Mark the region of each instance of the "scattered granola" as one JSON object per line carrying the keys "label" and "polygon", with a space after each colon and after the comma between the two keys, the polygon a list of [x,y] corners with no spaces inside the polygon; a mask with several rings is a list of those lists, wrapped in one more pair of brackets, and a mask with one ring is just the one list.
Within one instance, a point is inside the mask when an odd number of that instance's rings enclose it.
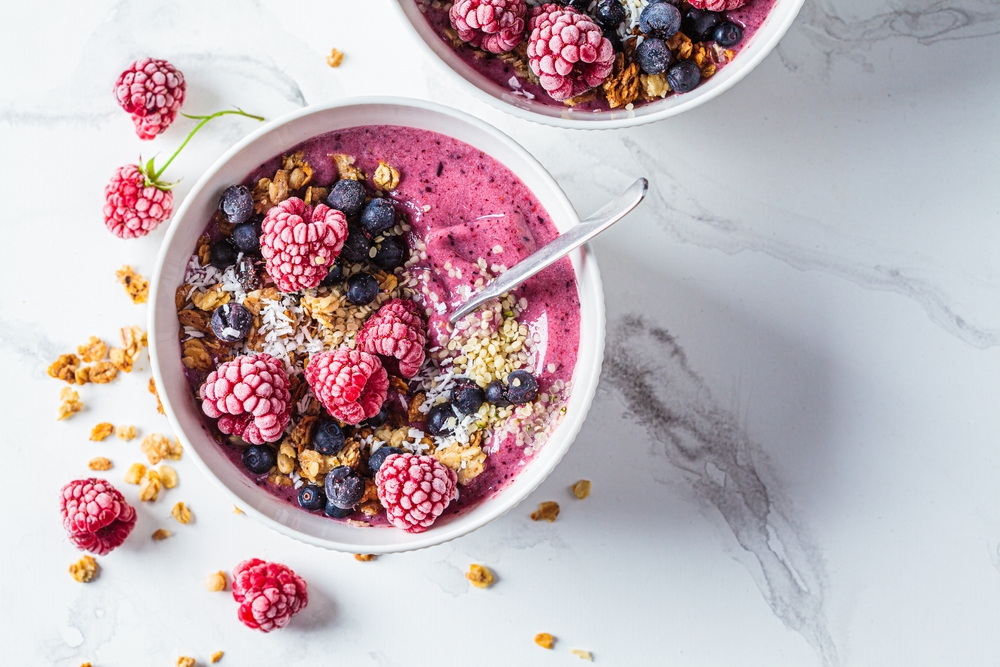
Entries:
{"label": "scattered granola", "polygon": [[157,391],[154,378],[150,378],[148,385],[148,391],[155,396],[157,403],[157,411],[161,414],[165,414],[160,398]]}
{"label": "scattered granola", "polygon": [[82,361],[89,363],[103,360],[107,352],[107,345],[99,338],[95,336],[91,336],[85,344],[78,346],[77,351]]}
{"label": "scattered granola", "polygon": [[573,649],[569,652],[575,656],[582,659],[593,662],[593,656],[591,652],[583,650],[577,649]]}
{"label": "scattered granola", "polygon": [[588,480],[578,480],[571,488],[573,493],[577,499],[581,500],[585,499],[590,495],[591,487],[591,482]]}
{"label": "scattered granola", "polygon": [[124,477],[125,483],[136,485],[140,483],[144,477],[146,472],[146,466],[141,463],[133,463],[127,471]]}
{"label": "scattered granola", "polygon": [[176,487],[178,480],[178,476],[176,470],[170,466],[164,465],[159,466],[159,474],[164,488],[169,489]]}
{"label": "scattered granola", "polygon": [[63,380],[71,384],[76,383],[76,370],[80,362],[79,358],[73,354],[63,354],[58,357],[56,361],[49,366],[47,371],[49,376],[55,378]]}
{"label": "scattered granola", "polygon": [[115,430],[115,434],[117,438],[126,441],[130,441],[136,437],[136,428],[132,425],[120,425]]}
{"label": "scattered granola", "polygon": [[91,459],[88,463],[88,469],[95,471],[105,471],[110,470],[113,466],[112,462],[108,458],[102,457],[98,457]]}
{"label": "scattered granola", "polygon": [[225,590],[227,585],[227,576],[225,572],[220,570],[220,571],[210,574],[205,581],[206,589],[210,592],[220,592]]}
{"label": "scattered granola", "polygon": [[91,581],[98,575],[99,567],[95,559],[89,555],[83,555],[80,560],[70,565],[68,570],[75,581],[82,583],[86,583]]}
{"label": "scattered granola", "polygon": [[373,175],[373,183],[377,189],[386,192],[395,190],[399,186],[400,178],[400,174],[396,169],[387,163],[380,160],[378,166]]}
{"label": "scattered granola", "polygon": [[341,179],[347,179],[359,181],[363,181],[367,178],[364,172],[354,166],[355,160],[353,156],[341,153],[329,155],[335,164],[338,171],[338,177]]}
{"label": "scattered granola", "polygon": [[213,653],[210,658],[211,663],[216,663],[220,661],[224,654],[224,652],[220,650]]}
{"label": "scattered granola", "polygon": [[239,515],[244,513],[238,506],[234,505],[233,508],[233,513]]}
{"label": "scattered granola", "polygon": [[182,656],[177,659],[176,667],[195,667],[196,662],[194,658],[185,656]]}
{"label": "scattered granola", "polygon": [[153,469],[147,469],[144,477],[140,480],[139,499],[143,502],[153,502],[157,499],[162,487],[162,482],[158,472]]}
{"label": "scattered granola", "polygon": [[364,562],[368,562],[376,560],[377,556],[373,554],[354,554],[354,558],[359,561]]}
{"label": "scattered granola", "polygon": [[161,434],[154,433],[145,437],[140,446],[142,451],[147,457],[150,465],[156,465],[163,459],[178,460],[181,458],[182,448],[178,440],[173,440]]}
{"label": "scattered granola", "polygon": [[103,441],[114,432],[114,426],[110,423],[106,422],[102,422],[95,425],[92,429],[89,439],[92,441]]}
{"label": "scattered granola", "polygon": [[172,536],[172,532],[164,528],[160,528],[153,532],[152,537],[153,541],[161,541],[166,539]]}
{"label": "scattered granola", "polygon": [[555,639],[552,634],[546,633],[538,633],[534,638],[534,642],[539,646],[545,649],[551,650],[553,646]]}
{"label": "scattered granola", "polygon": [[339,67],[342,63],[344,58],[344,53],[335,48],[332,48],[330,53],[325,60],[330,67],[335,68]]}
{"label": "scattered granola", "polygon": [[465,576],[471,583],[474,586],[481,589],[485,589],[491,586],[495,582],[495,577],[491,570],[485,566],[478,564],[471,564],[468,571]]}
{"label": "scattered granola", "polygon": [[116,273],[118,281],[125,286],[126,291],[135,304],[139,304],[146,303],[148,298],[149,284],[141,275],[135,272],[131,266],[127,265],[123,265]]}
{"label": "scattered granola", "polygon": [[172,509],[171,514],[176,521],[182,524],[189,524],[192,519],[192,514],[189,508],[185,504],[184,502],[177,502]]}
{"label": "scattered granola", "polygon": [[84,405],[79,396],[78,392],[69,387],[64,387],[60,393],[60,403],[57,420],[62,420],[66,419],[83,410]]}
{"label": "scattered granola", "polygon": [[89,381],[98,384],[106,384],[116,379],[119,371],[118,367],[110,361],[101,361],[94,364],[89,367]]}
{"label": "scattered granola", "polygon": [[540,504],[538,509],[530,515],[533,521],[538,521],[545,520],[550,522],[550,523],[555,521],[559,514],[560,510],[558,503],[551,501],[545,501]]}

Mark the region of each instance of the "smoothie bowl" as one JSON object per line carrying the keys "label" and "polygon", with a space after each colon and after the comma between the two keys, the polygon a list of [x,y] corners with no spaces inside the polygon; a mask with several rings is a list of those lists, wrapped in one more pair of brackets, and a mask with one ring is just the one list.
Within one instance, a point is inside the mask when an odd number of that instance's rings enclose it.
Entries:
{"label": "smoothie bowl", "polygon": [[603,351],[604,317],[600,280],[592,254],[585,248],[545,270],[510,293],[452,325],[448,315],[472,293],[580,220],[560,188],[534,159],[504,134],[462,113],[427,103],[393,98],[364,98],[305,109],[268,124],[229,151],[198,182],[176,215],[164,243],[154,280],[150,347],[154,373],[168,419],[193,457],[236,505],[282,533],[319,546],[352,552],[385,553],[425,547],[455,538],[503,514],[533,490],[562,458],[583,423],[597,384]]}
{"label": "smoothie bowl", "polygon": [[666,118],[698,106],[727,90],[759,64],[787,31],[805,0],[394,0],[393,5],[421,43],[475,96],[517,117],[561,127],[597,129],[634,126]]}

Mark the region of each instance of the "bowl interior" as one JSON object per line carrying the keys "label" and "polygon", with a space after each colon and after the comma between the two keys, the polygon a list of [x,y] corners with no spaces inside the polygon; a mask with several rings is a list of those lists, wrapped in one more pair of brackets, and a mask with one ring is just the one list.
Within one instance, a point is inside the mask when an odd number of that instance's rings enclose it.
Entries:
{"label": "bowl interior", "polygon": [[413,29],[421,43],[458,79],[471,94],[502,110],[524,119],[555,126],[572,128],[607,129],[640,125],[676,115],[704,103],[725,91],[756,67],[778,42],[796,17],[805,0],[777,0],[765,21],[733,61],[692,92],[681,95],[672,95],[662,100],[643,105],[631,110],[589,111],[549,105],[517,95],[508,87],[497,84],[475,69],[454,52],[451,46],[437,35],[418,7],[417,0],[393,0],[392,4],[402,16],[404,22]]}
{"label": "bowl interior", "polygon": [[150,349],[154,374],[168,418],[188,452],[235,504],[276,530],[311,544],[349,552],[384,553],[420,548],[453,539],[500,516],[531,492],[558,463],[582,425],[596,388],[603,351],[604,324],[603,295],[595,261],[587,248],[571,256],[578,280],[581,309],[580,347],[566,416],[547,444],[505,490],[458,517],[443,517],[425,533],[411,534],[395,529],[353,527],[299,510],[254,485],[226,456],[201,423],[200,410],[191,399],[179,353],[179,328],[174,305],[174,291],[182,283],[186,264],[205,225],[215,210],[219,195],[230,184],[242,181],[259,164],[307,139],[329,131],[361,125],[394,124],[435,131],[459,139],[491,155],[512,170],[540,200],[561,232],[580,221],[568,199],[544,168],[521,147],[494,128],[464,114],[429,103],[393,98],[364,98],[305,109],[268,124],[230,150],[200,179],[175,215],[163,245],[153,283],[153,307],[150,312]]}

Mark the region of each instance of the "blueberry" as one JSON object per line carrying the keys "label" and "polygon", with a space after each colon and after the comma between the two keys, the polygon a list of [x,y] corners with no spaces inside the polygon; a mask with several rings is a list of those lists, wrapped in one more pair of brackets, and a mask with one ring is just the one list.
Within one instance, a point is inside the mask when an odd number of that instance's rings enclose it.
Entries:
{"label": "blueberry", "polygon": [[229,239],[224,239],[211,244],[210,263],[213,266],[223,271],[230,266],[235,265],[237,258],[237,250]]}
{"label": "blueberry", "polygon": [[362,182],[349,179],[340,179],[332,188],[326,200],[327,205],[334,209],[343,212],[347,217],[352,217],[361,212],[367,198],[367,193]]}
{"label": "blueberry", "polygon": [[515,370],[507,377],[507,397],[512,403],[519,404],[524,404],[535,400],[538,395],[538,384],[536,379],[532,374],[525,370]]}
{"label": "blueberry", "polygon": [[620,36],[615,28],[603,27],[602,32],[603,36],[610,42],[615,53],[622,52],[624,47]]}
{"label": "blueberry", "polygon": [[340,519],[348,517],[356,511],[352,508],[343,509],[337,506],[328,500],[323,511],[328,517]]}
{"label": "blueberry", "polygon": [[237,225],[244,223],[253,215],[254,203],[250,190],[245,185],[232,185],[223,192],[219,202],[219,211],[225,214],[229,223]]}
{"label": "blueberry", "polygon": [[299,490],[298,499],[299,506],[309,511],[314,511],[323,509],[326,504],[326,499],[323,490],[317,485],[311,484],[307,484]]}
{"label": "blueberry", "polygon": [[502,380],[495,380],[488,384],[485,390],[485,399],[490,403],[499,407],[505,407],[511,405],[507,397],[507,388]]}
{"label": "blueberry", "polygon": [[342,450],[345,444],[345,436],[340,426],[335,422],[331,420],[322,420],[318,425],[314,433],[312,442],[315,450],[321,454],[326,455],[332,455],[336,454]]}
{"label": "blueberry", "polygon": [[375,265],[384,270],[390,272],[404,263],[404,256],[405,254],[403,245],[396,237],[385,237],[381,243],[377,244],[377,251],[375,257],[371,259]]}
{"label": "blueberry", "polygon": [[247,447],[242,456],[242,460],[245,467],[251,472],[255,474],[262,474],[266,473],[276,465],[276,455],[274,449],[266,445],[252,445]]}
{"label": "blueberry", "polygon": [[685,34],[695,42],[699,42],[709,40],[714,30],[722,21],[722,15],[711,11],[692,8],[688,10],[684,17],[683,28]]}
{"label": "blueberry", "polygon": [[237,264],[235,272],[237,280],[241,287],[246,292],[250,292],[260,288],[260,283],[259,274],[253,259],[247,256],[243,256]]}
{"label": "blueberry", "polygon": [[375,428],[383,425],[388,420],[388,407],[386,403],[383,403],[378,413],[374,416],[369,418],[363,422],[363,425]]}
{"label": "blueberry", "polygon": [[358,306],[366,305],[375,300],[379,290],[379,286],[377,281],[372,275],[365,273],[358,273],[349,278],[347,284],[348,286],[346,296],[347,301]]}
{"label": "blueberry", "polygon": [[360,228],[350,225],[348,234],[341,251],[340,257],[348,262],[355,263],[363,262],[369,260],[369,251],[371,247],[371,243]]}
{"label": "blueberry", "polygon": [[211,326],[215,335],[219,340],[230,343],[239,341],[247,336],[253,324],[253,316],[246,307],[234,302],[224,304],[214,310],[211,319]]}
{"label": "blueberry", "polygon": [[667,1],[647,5],[640,14],[639,25],[641,32],[646,35],[666,39],[674,35],[680,30],[682,22],[682,16],[679,9]]}
{"label": "blueberry", "polygon": [[343,278],[343,266],[338,256],[333,263],[326,276],[320,284],[322,286],[333,286],[340,282]]}
{"label": "blueberry", "polygon": [[714,31],[712,36],[714,41],[721,46],[728,47],[739,44],[743,38],[743,28],[737,24],[733,22],[726,21],[718,25]]}
{"label": "blueberry", "polygon": [[359,222],[362,228],[370,238],[374,238],[395,225],[395,210],[392,204],[388,199],[381,198],[371,199],[365,207],[361,214]]}
{"label": "blueberry", "polygon": [[364,494],[365,486],[364,479],[357,474],[353,469],[347,466],[339,466],[334,468],[327,474],[325,482],[325,491],[328,502],[342,509],[349,509],[357,506]]}
{"label": "blueberry", "polygon": [[621,24],[626,19],[626,12],[620,0],[601,0],[597,6],[595,16],[597,20],[602,26],[613,28]]}
{"label": "blueberry", "polygon": [[696,63],[692,60],[682,60],[669,68],[666,75],[667,81],[673,91],[679,93],[685,93],[690,91],[697,87],[701,80],[701,72]]}
{"label": "blueberry", "polygon": [[485,399],[485,394],[483,390],[475,381],[463,378],[456,381],[455,385],[451,392],[451,400],[459,412],[464,415],[472,414],[478,411]]}
{"label": "blueberry", "polygon": [[448,424],[449,420],[456,416],[453,408],[451,402],[446,402],[433,406],[430,410],[427,417],[428,431],[431,435],[437,436],[448,435],[453,433],[454,428]]}
{"label": "blueberry", "polygon": [[585,12],[589,7],[591,0],[559,0],[562,5],[575,9],[580,12]]}
{"label": "blueberry", "polygon": [[378,472],[387,457],[393,454],[403,454],[403,450],[387,445],[383,445],[369,456],[368,463],[368,467],[373,477]]}
{"label": "blueberry", "polygon": [[664,72],[670,64],[672,60],[672,54],[665,42],[657,38],[646,38],[637,48],[635,53],[636,59],[642,71],[648,74],[658,74]]}
{"label": "blueberry", "polygon": [[238,250],[242,251],[245,254],[254,254],[258,253],[260,249],[258,233],[253,223],[245,223],[237,225],[233,230],[232,235],[232,240]]}

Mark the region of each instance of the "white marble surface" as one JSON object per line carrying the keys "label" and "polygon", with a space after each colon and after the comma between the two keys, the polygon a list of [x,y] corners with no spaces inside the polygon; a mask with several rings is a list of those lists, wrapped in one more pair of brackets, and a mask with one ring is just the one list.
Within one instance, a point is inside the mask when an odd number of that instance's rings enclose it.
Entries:
{"label": "white marble surface", "polygon": [[[0,27],[0,168],[2,249],[0,307],[3,424],[0,495],[3,518],[0,639],[6,665],[172,666],[177,656],[227,652],[222,665],[578,665],[568,648],[583,648],[608,665],[997,665],[1000,646],[1000,501],[997,403],[1000,393],[1000,78],[994,56],[1000,46],[1000,7],[995,0],[810,0],[779,49],[735,89],[705,107],[652,127],[609,133],[564,132],[512,119],[465,96],[410,41],[382,0],[307,2],[148,2],[12,3]],[[182,483],[154,505],[142,504],[136,534],[107,558],[100,579],[83,587],[65,573],[78,554],[62,534],[52,496],[95,455],[114,459],[113,481],[140,455],[137,442],[90,443],[86,434],[95,422],[135,423],[146,434],[167,427],[146,392],[148,365],[110,386],[81,388],[88,410],[65,423],[54,419],[60,384],[44,375],[47,363],[93,334],[112,340],[119,326],[146,319],[115,282],[114,270],[126,261],[149,275],[163,231],[130,243],[112,238],[101,225],[102,188],[113,168],[143,155],[170,153],[185,133],[183,122],[151,144],[140,144],[109,92],[118,71],[147,53],[172,60],[189,79],[188,113],[237,105],[272,118],[309,103],[355,94],[392,93],[451,103],[492,122],[520,141],[549,168],[584,215],[640,174],[652,180],[652,200],[596,243],[606,283],[610,339],[604,378],[587,425],[562,465],[521,508],[451,545],[367,562],[301,545],[234,513],[187,459],[178,463]],[[287,562],[310,582],[311,605],[286,629],[266,636],[241,627],[230,595],[205,592],[204,576],[252,555]],[[225,118],[205,131],[171,168],[181,198],[210,162],[252,128],[249,120]],[[470,562],[486,562],[500,575],[491,591],[472,590],[461,575]],[[526,518],[531,505],[556,498],[565,508],[556,524],[536,525]],[[566,487],[582,476],[594,480],[594,495],[584,503],[571,500]],[[178,499],[191,505],[196,523],[173,526],[168,509]],[[541,630],[560,638],[551,654],[530,641]],[[337,71],[323,63],[332,45],[348,53]],[[177,534],[161,544],[147,538],[160,525]]]}

